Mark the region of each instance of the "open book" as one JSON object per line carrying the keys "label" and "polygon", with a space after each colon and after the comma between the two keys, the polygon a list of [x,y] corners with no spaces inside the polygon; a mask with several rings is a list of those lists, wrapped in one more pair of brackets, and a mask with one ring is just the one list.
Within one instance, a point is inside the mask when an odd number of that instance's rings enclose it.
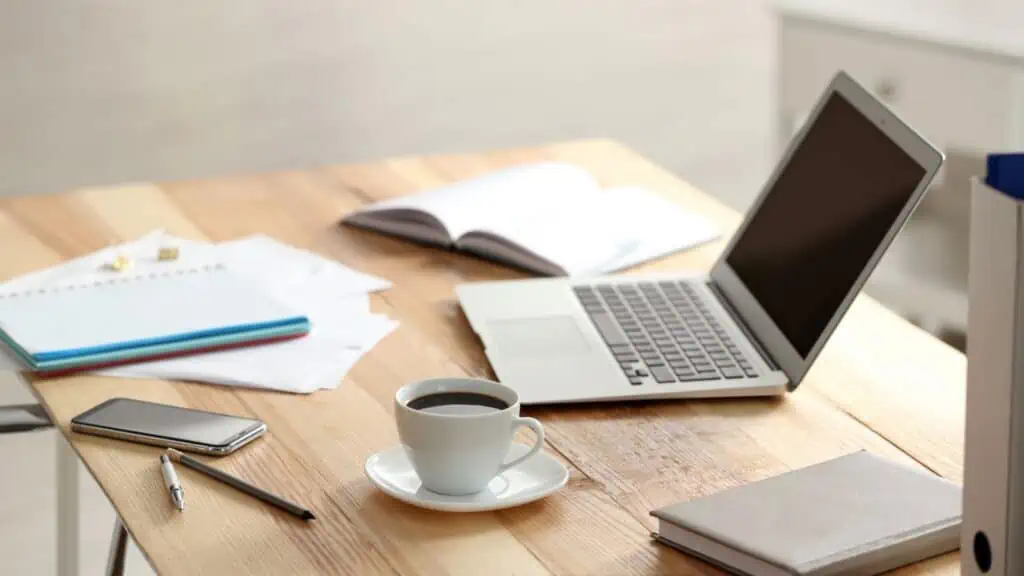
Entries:
{"label": "open book", "polygon": [[587,171],[571,164],[541,163],[515,167],[417,194],[379,202],[345,217],[343,223],[420,242],[454,249],[545,275],[556,276],[596,275],[622,269],[715,239],[719,233],[710,222],[649,191],[630,187],[603,190]]}

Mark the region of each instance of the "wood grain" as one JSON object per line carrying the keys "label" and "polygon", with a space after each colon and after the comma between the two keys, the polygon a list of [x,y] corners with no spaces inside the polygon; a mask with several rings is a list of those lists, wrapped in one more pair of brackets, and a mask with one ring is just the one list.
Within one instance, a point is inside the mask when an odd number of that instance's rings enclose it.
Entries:
{"label": "wood grain", "polygon": [[[374,200],[408,193],[512,164],[547,159],[572,161],[589,169],[605,184],[638,184],[652,188],[733,230],[740,217],[719,203],[612,141],[582,141],[521,150],[475,154],[400,158],[372,164],[159,185],[132,185],[0,201],[0,277],[9,278],[159,228],[193,239],[218,241],[261,232],[394,281],[393,289],[372,297],[372,307],[401,321],[401,326],[353,369],[339,389],[306,396],[153,380],[125,380],[87,376],[32,381],[32,388],[66,435],[70,417],[108,398],[123,396],[260,417],[270,425],[267,438],[213,464],[311,507],[320,519],[307,525],[195,474],[184,473],[189,507],[185,515],[173,512],[159,479],[158,449],[76,434],[70,440],[156,570],[162,574],[718,574],[712,567],[649,542],[650,508],[694,498],[863,448],[959,480],[961,476],[964,374],[963,356],[893,315],[866,296],[859,299],[799,391],[780,399],[670,402],[531,408],[525,412],[542,420],[548,432],[547,450],[565,462],[572,472],[568,488],[541,502],[496,513],[454,515],[418,510],[380,494],[363,478],[365,458],[397,442],[390,406],[394,391],[409,380],[446,375],[493,376],[453,296],[453,285],[462,281],[522,277],[521,273],[477,259],[335,225],[343,213]],[[721,241],[644,266],[645,270],[710,267],[722,247]],[[898,571],[903,574],[957,574],[958,558],[953,554]]]}

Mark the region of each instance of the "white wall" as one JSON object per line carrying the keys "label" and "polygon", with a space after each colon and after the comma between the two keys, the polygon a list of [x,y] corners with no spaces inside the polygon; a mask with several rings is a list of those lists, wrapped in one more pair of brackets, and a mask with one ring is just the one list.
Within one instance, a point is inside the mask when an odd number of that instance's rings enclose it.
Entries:
{"label": "white wall", "polygon": [[0,4],[0,194],[58,190],[77,185],[143,179],[166,179],[363,160],[398,154],[513,146],[576,137],[616,137],[742,207],[765,172],[770,115],[773,30],[761,0],[294,0],[174,0],[6,0]]}

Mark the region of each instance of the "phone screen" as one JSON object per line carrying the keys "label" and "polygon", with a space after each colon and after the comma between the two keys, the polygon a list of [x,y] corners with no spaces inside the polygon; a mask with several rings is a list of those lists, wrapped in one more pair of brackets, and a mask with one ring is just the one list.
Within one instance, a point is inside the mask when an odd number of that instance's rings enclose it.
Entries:
{"label": "phone screen", "polygon": [[172,440],[216,446],[224,446],[262,423],[257,420],[129,399],[119,398],[104,403],[75,418],[74,423],[125,432],[129,432]]}

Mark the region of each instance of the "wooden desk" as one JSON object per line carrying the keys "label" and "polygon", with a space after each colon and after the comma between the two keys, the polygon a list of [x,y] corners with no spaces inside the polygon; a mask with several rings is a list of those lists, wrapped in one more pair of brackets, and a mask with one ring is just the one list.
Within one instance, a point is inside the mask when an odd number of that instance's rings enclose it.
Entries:
{"label": "wooden desk", "polygon": [[[320,518],[309,526],[197,475],[187,475],[189,511],[180,515],[170,508],[157,464],[158,449],[88,436],[72,436],[71,442],[156,570],[162,574],[507,574],[712,574],[714,568],[649,542],[650,508],[722,490],[863,448],[961,480],[965,361],[962,355],[888,312],[869,298],[860,297],[798,392],[776,400],[683,401],[625,405],[526,409],[546,425],[549,452],[563,459],[572,470],[568,487],[544,501],[496,513],[450,515],[414,509],[373,490],[361,472],[366,457],[397,442],[390,409],[393,392],[408,380],[445,375],[490,376],[488,365],[454,298],[452,286],[461,281],[516,277],[518,273],[485,262],[335,225],[341,215],[359,205],[464,178],[513,163],[550,159],[573,161],[592,170],[604,184],[641,184],[661,192],[733,229],[737,214],[614,142],[585,141],[507,152],[390,160],[373,164],[205,181],[81,190],[61,194],[0,200],[0,277],[11,277],[160,228],[190,239],[221,241],[260,231],[394,281],[394,288],[373,297],[373,308],[401,321],[401,327],[355,367],[339,390],[302,396],[174,382],[130,380],[83,376],[30,383],[33,389],[66,436],[70,417],[114,395],[257,416],[269,423],[269,437],[215,464],[313,508]],[[720,243],[659,261],[646,269],[708,268],[721,248]],[[906,574],[957,573],[958,559],[954,553],[902,571]]]}

